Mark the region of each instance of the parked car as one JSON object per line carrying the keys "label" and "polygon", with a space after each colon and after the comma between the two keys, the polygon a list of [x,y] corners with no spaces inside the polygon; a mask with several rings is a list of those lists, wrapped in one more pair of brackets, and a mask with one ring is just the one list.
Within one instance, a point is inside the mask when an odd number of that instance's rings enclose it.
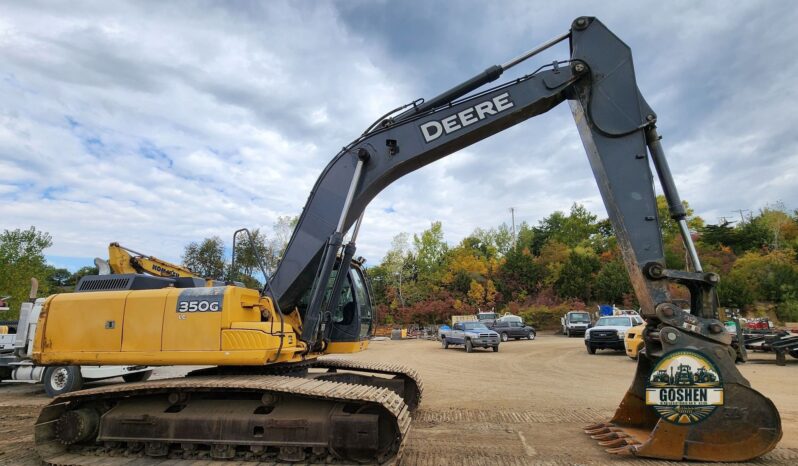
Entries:
{"label": "parked car", "polygon": [[645,323],[641,324],[628,330],[625,334],[624,344],[626,353],[631,359],[636,360],[638,359],[639,353],[643,348],[644,343],[643,336],[643,330],[645,327]]}
{"label": "parked car", "polygon": [[573,335],[584,335],[586,331],[591,325],[591,321],[590,314],[585,311],[568,311],[561,319],[561,324],[562,334],[569,337]]}
{"label": "parked car", "polygon": [[593,327],[586,330],[584,340],[586,348],[589,354],[595,354],[597,349],[611,349],[623,351],[625,349],[624,342],[624,338],[627,331],[633,327],[643,323],[643,319],[638,315],[624,315],[620,316],[605,316],[600,318]]}
{"label": "parked car", "polygon": [[536,336],[536,332],[534,328],[526,325],[523,322],[504,320],[499,319],[492,327],[489,326],[494,332],[498,333],[502,342],[506,342],[511,338],[518,340],[522,338],[533,340]]}
{"label": "parked car", "polygon": [[441,339],[442,347],[445,349],[452,345],[461,345],[465,346],[466,352],[471,353],[474,348],[492,348],[494,352],[498,352],[500,343],[499,334],[489,329],[483,324],[479,322],[459,322],[454,324],[451,330],[441,332]]}

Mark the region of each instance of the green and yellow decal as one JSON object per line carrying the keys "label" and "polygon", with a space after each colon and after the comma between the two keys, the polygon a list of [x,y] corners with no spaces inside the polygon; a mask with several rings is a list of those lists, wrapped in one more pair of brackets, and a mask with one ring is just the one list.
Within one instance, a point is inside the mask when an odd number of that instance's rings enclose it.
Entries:
{"label": "green and yellow decal", "polygon": [[698,351],[681,349],[665,354],[649,375],[646,391],[646,404],[653,407],[664,420],[679,425],[693,424],[702,421],[711,415],[717,407],[724,405],[724,390],[720,374],[716,366],[704,355]]}

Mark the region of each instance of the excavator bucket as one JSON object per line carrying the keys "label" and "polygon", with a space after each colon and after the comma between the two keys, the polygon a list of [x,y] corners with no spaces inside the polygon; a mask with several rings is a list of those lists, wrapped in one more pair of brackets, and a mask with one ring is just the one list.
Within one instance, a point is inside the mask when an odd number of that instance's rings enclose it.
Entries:
{"label": "excavator bucket", "polygon": [[[678,336],[676,344],[669,348],[667,344],[659,346],[647,340],[647,350],[640,354],[634,379],[611,420],[585,427],[585,432],[609,453],[671,460],[718,461],[729,462],[745,461],[761,456],[774,448],[782,436],[780,416],[771,400],[754,390],[734,365],[735,355],[730,348],[719,343],[702,340],[670,327],[667,332]],[[686,404],[663,410],[646,402],[652,391],[657,392],[653,379],[667,384],[666,380],[671,374],[657,370],[668,356],[687,351],[689,355],[698,351],[716,370],[718,375],[714,390],[721,390],[720,405],[713,407],[697,407]],[[692,384],[687,390],[708,385],[694,382],[708,378],[702,373],[690,375]],[[666,393],[679,393],[677,389],[665,388]],[[651,348],[653,355],[646,354]]]}

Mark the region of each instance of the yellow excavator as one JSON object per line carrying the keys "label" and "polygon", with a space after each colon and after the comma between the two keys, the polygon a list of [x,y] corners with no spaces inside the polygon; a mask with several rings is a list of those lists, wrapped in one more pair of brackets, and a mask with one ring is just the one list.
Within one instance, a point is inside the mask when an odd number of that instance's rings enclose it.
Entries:
{"label": "yellow excavator", "polygon": [[[99,388],[63,395],[42,410],[35,427],[36,448],[46,464],[113,464],[122,456],[145,456],[156,459],[217,460],[317,463],[388,463],[396,461],[422,391],[417,375],[407,368],[323,358],[319,356],[365,350],[372,331],[372,302],[361,259],[354,259],[356,240],[365,207],[384,188],[402,176],[568,101],[646,323],[644,343],[634,380],[612,419],[585,430],[611,453],[672,460],[741,461],[757,457],[773,449],[782,436],[780,415],[771,401],[752,388],[736,367],[730,336],[719,321],[716,288],[720,277],[703,270],[685,220],[686,214],[672,178],[656,128],[657,116],[638,90],[630,48],[594,17],[579,17],[566,32],[504,64],[494,66],[430,100],[418,100],[385,114],[333,158],[316,182],[280,264],[260,292],[231,285],[206,287],[183,279],[132,274],[83,277],[75,293],[49,296],[39,321],[34,356],[38,364],[198,364],[215,366],[178,378]],[[691,260],[691,271],[667,268],[653,184],[653,165]],[[537,53],[568,40],[570,57],[534,69],[520,78],[492,87],[482,88]],[[671,386],[655,377],[678,364],[709,370],[716,379]],[[690,313],[675,304],[669,293],[672,286],[683,286],[691,293]],[[617,334],[591,334],[591,338],[618,338]]]}
{"label": "yellow excavator", "polygon": [[191,270],[183,266],[171,263],[158,258],[141,253],[125,247],[116,242],[108,244],[108,260],[106,261],[99,258],[94,259],[95,264],[98,268],[100,275],[115,274],[145,274],[159,277],[174,278],[201,278]]}

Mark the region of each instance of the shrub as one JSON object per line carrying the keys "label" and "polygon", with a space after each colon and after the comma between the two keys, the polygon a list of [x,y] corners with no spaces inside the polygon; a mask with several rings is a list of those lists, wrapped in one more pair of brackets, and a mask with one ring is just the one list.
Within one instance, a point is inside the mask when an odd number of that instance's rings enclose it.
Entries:
{"label": "shrub", "polygon": [[538,330],[552,330],[557,329],[560,325],[560,319],[563,315],[575,307],[568,303],[565,303],[553,306],[548,306],[536,305],[520,310],[518,315],[522,317],[525,323],[534,327]]}

